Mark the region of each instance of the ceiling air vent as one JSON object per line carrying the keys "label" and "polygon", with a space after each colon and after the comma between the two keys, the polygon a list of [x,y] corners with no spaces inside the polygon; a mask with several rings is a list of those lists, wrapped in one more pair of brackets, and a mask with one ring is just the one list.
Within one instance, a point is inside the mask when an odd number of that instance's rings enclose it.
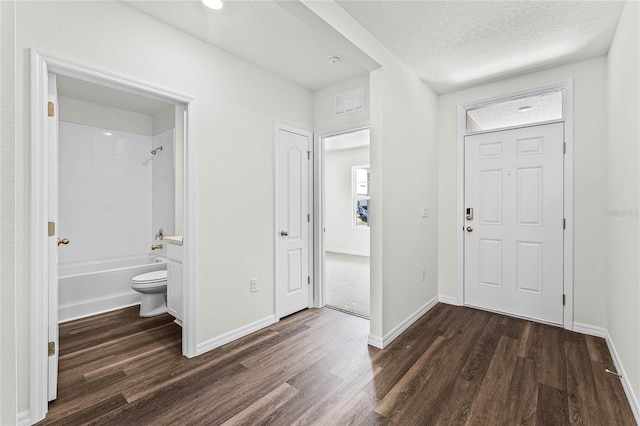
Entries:
{"label": "ceiling air vent", "polygon": [[360,87],[340,94],[335,96],[335,115],[338,116],[363,110],[365,105],[365,94],[364,87]]}

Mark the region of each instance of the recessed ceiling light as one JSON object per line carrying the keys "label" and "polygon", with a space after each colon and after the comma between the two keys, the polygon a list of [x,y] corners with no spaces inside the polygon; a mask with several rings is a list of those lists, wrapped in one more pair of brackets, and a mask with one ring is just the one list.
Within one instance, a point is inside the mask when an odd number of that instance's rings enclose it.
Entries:
{"label": "recessed ceiling light", "polygon": [[222,0],[202,0],[202,3],[207,7],[211,9],[217,10],[222,9],[224,5],[223,4]]}
{"label": "recessed ceiling light", "polygon": [[326,58],[329,64],[334,66],[340,63],[342,59],[340,56],[336,55],[332,55]]}
{"label": "recessed ceiling light", "polygon": [[112,136],[112,133],[110,132],[105,131],[104,133],[103,131],[103,135],[106,136]]}
{"label": "recessed ceiling light", "polygon": [[531,106],[521,106],[523,107],[519,107],[518,110],[520,112],[526,112],[531,110],[535,107]]}

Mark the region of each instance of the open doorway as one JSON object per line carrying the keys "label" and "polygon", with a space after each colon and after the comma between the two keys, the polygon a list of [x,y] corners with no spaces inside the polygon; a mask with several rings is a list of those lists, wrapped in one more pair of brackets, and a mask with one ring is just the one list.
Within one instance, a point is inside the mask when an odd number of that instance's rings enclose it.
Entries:
{"label": "open doorway", "polygon": [[[172,255],[170,247],[163,266],[158,254],[160,236],[184,235],[187,243],[179,249],[187,260],[195,239],[192,235],[193,222],[189,219],[193,202],[190,187],[193,181],[188,132],[188,109],[191,98],[32,51],[33,70],[32,91],[34,99],[42,100],[32,110],[32,237],[31,292],[30,409],[33,419],[43,419],[47,411],[47,402],[56,399],[59,367],[59,323],[139,303],[144,304],[142,290],[134,292],[132,274],[143,276],[164,268],[166,282],[178,282],[181,295],[177,308],[182,319],[182,355],[193,356],[195,351],[191,269],[188,260],[173,280],[169,268]],[[134,224],[133,218],[141,209],[144,221]],[[98,268],[103,281],[95,286],[96,271],[89,268]],[[153,159],[159,185],[153,185]],[[140,242],[136,253],[132,253],[133,239]],[[165,226],[170,235],[159,232],[158,226]],[[144,121],[150,132],[140,131]],[[154,217],[152,211],[165,212]],[[134,316],[144,316],[136,309]]]}
{"label": "open doorway", "polygon": [[370,182],[369,158],[370,130],[366,128],[322,137],[323,161],[323,200],[324,236],[323,240],[324,300],[325,306],[366,318],[370,316],[370,247],[369,224]]}

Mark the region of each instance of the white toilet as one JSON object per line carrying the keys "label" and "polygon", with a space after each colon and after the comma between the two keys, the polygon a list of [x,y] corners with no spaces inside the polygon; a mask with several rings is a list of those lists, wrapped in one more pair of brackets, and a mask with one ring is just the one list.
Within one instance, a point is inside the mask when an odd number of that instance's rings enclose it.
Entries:
{"label": "white toilet", "polygon": [[132,279],[131,284],[132,289],[141,293],[141,302],[139,315],[142,317],[149,317],[161,314],[167,312],[166,296],[167,288],[167,269],[155,271],[136,276]]}

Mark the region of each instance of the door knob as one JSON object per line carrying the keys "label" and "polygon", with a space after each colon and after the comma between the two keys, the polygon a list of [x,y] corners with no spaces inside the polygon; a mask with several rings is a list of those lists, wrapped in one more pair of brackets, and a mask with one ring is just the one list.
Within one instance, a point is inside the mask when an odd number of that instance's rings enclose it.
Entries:
{"label": "door knob", "polygon": [[65,245],[69,244],[70,240],[66,238],[60,239],[59,237],[57,242],[58,246],[62,244]]}
{"label": "door knob", "polygon": [[280,234],[283,238],[284,237],[288,236],[288,232],[283,230],[283,231],[280,232]]}
{"label": "door knob", "polygon": [[470,226],[469,225],[466,229],[467,232],[472,232],[473,230],[474,229]]}

